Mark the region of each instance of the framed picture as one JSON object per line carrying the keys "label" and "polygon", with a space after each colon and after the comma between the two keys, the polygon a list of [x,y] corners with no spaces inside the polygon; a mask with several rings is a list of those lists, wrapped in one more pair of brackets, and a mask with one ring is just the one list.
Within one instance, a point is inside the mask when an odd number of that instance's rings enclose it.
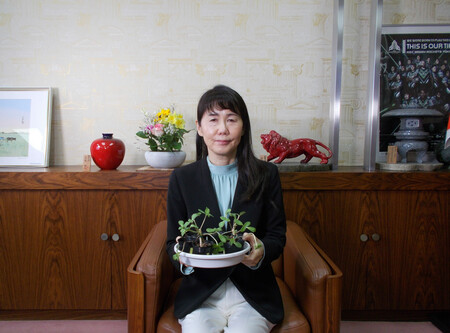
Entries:
{"label": "framed picture", "polygon": [[[415,143],[417,151],[412,150],[413,154],[411,159],[400,156],[405,162],[434,163],[445,139],[445,130],[448,122],[450,103],[450,89],[449,85],[450,77],[449,67],[450,49],[450,25],[381,25],[382,9],[382,0],[373,0],[371,9],[372,15],[370,35],[370,40],[368,94],[368,120],[366,126],[366,135],[364,157],[364,168],[370,171],[375,170],[377,164],[386,164],[388,155],[388,147],[393,145],[400,140],[412,130],[420,136],[419,143]],[[426,146],[426,154],[423,156],[423,149],[419,145]],[[409,124],[408,120],[415,120]],[[411,135],[409,139],[414,140]]]}
{"label": "framed picture", "polygon": [[[399,130],[400,118],[389,116],[394,113],[405,113],[409,110],[424,110],[423,131],[428,132],[428,151],[434,152],[444,141],[448,118],[450,102],[450,69],[449,65],[450,55],[450,26],[446,25],[385,25],[381,30],[380,73],[379,126],[377,145],[377,162],[386,162],[387,147],[394,144],[397,140],[395,134]],[[399,111],[389,112],[393,110]]]}
{"label": "framed picture", "polygon": [[52,93],[51,88],[0,88],[0,166],[23,166],[48,167],[49,161],[50,127],[51,123],[52,101]]}

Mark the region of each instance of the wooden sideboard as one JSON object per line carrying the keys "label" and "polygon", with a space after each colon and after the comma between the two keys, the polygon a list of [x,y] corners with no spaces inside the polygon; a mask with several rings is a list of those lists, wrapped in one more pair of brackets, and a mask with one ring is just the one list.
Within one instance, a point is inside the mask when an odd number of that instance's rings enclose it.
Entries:
{"label": "wooden sideboard", "polygon": [[[37,169],[0,168],[0,286],[0,318],[22,312],[38,314],[42,311],[88,311],[92,313],[106,311],[126,310],[126,267],[149,231],[156,222],[165,218],[166,196],[170,171],[139,171],[133,166],[121,166],[118,170],[83,172],[80,166]],[[396,172],[366,172],[356,167],[342,167],[336,171],[289,173],[281,173],[281,177],[287,218],[299,223],[308,232],[343,271],[343,318],[397,319],[412,316],[424,316],[434,311],[450,311],[450,231],[449,225],[450,171],[404,173]]]}
{"label": "wooden sideboard", "polygon": [[281,174],[287,218],[297,221],[308,232],[343,271],[343,319],[425,319],[432,312],[450,311],[450,225],[450,175],[449,171],[427,173],[363,172],[352,169],[347,172],[331,172],[318,175]]}
{"label": "wooden sideboard", "polygon": [[145,237],[155,223],[166,218],[165,208],[169,172],[135,172],[136,168],[129,167],[114,171],[81,172],[81,167],[56,167],[37,171],[26,169],[19,171],[0,170],[0,267],[0,312],[19,310],[28,315],[27,310],[126,310],[126,268]]}

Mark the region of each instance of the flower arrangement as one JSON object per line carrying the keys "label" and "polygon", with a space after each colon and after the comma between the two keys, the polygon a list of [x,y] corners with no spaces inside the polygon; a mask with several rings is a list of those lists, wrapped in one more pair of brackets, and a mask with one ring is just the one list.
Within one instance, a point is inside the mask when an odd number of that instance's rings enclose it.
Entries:
{"label": "flower arrangement", "polygon": [[169,108],[163,108],[157,113],[151,115],[144,111],[144,120],[145,124],[141,130],[136,133],[137,136],[147,140],[146,144],[150,147],[151,151],[158,151],[169,152],[180,151],[183,143],[183,135],[189,132],[185,128],[185,122],[182,115],[175,112],[173,107]]}

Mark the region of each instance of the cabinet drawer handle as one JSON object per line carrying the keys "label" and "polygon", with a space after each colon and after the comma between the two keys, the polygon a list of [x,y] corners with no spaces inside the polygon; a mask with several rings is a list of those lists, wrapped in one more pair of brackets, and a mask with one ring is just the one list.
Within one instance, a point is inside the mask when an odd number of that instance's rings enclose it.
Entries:
{"label": "cabinet drawer handle", "polygon": [[100,240],[107,241],[109,237],[107,233],[102,233],[100,237],[102,239]]}
{"label": "cabinet drawer handle", "polygon": [[112,235],[112,240],[116,242],[119,241],[120,237],[117,233],[116,233]]}
{"label": "cabinet drawer handle", "polygon": [[368,235],[364,234],[361,234],[360,236],[360,240],[363,242],[367,242],[369,238]]}
{"label": "cabinet drawer handle", "polygon": [[379,234],[375,233],[372,235],[372,240],[377,242],[378,241],[379,241],[381,237],[380,236]]}

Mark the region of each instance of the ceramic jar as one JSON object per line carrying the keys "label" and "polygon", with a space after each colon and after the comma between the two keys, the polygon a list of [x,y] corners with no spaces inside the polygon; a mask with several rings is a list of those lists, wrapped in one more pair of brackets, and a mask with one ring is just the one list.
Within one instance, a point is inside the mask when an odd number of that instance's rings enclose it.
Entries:
{"label": "ceramic jar", "polygon": [[109,133],[103,133],[101,138],[94,140],[91,145],[90,148],[91,155],[94,162],[100,169],[105,170],[113,170],[117,168],[122,163],[125,153],[125,146],[123,142],[119,139],[113,138],[113,134]]}

